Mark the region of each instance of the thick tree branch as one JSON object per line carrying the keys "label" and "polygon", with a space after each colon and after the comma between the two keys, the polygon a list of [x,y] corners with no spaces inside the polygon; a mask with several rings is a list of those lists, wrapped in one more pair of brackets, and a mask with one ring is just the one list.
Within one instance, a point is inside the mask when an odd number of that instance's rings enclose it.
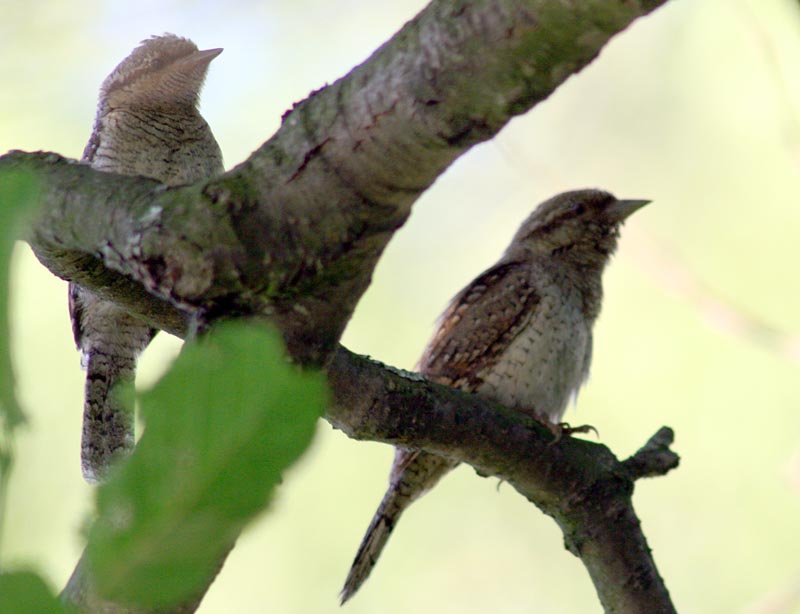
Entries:
{"label": "thick tree branch", "polygon": [[[203,185],[167,190],[148,180],[105,176],[51,155],[11,154],[0,161],[0,171],[11,166],[27,168],[43,180],[41,211],[30,240],[36,254],[56,275],[73,280],[122,302],[162,328],[175,332],[198,306],[213,314],[267,312],[282,330],[293,354],[303,361],[325,362],[370,280],[375,264],[394,231],[407,219],[412,204],[454,160],[474,144],[493,137],[511,119],[550,95],[560,83],[592,61],[609,38],[666,1],[604,0],[470,1],[436,0],[350,75],[316,92],[285,115],[281,129],[243,164]],[[182,318],[146,298],[146,291],[168,301],[185,313]]]}

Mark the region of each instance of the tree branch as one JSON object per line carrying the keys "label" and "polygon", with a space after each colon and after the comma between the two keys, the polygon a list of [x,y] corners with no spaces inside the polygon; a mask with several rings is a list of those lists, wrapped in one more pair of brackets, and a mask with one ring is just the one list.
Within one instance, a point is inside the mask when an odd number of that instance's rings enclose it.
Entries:
{"label": "tree branch", "polygon": [[[550,95],[561,82],[590,63],[610,37],[667,0],[646,2],[611,0],[458,1],[436,0],[348,76],[313,94],[285,115],[281,129],[246,161],[222,176],[197,185],[168,190],[149,180],[101,174],[51,154],[13,154],[0,159],[0,170],[17,166],[31,171],[43,181],[41,208],[29,240],[36,254],[55,275],[70,279],[121,302],[159,327],[178,333],[198,307],[210,314],[267,313],[280,328],[294,356],[305,362],[322,363],[333,350],[393,232],[406,221],[413,203],[455,159],[477,143],[494,137],[508,121]],[[148,293],[172,304],[183,316],[150,300]]]}
{"label": "tree branch", "polygon": [[633,458],[620,463],[604,445],[565,436],[556,442],[548,429],[528,416],[468,394],[429,382],[417,375],[392,370],[341,348],[327,370],[334,398],[326,418],[351,438],[378,441],[422,449],[473,465],[480,475],[501,477],[545,513],[553,517],[564,532],[566,548],[581,559],[588,570],[606,612],[653,614],[675,612],[652,558],[631,503],[634,479],[664,474],[678,465],[679,457],[668,449],[672,431],[663,427]]}
{"label": "tree branch", "polygon": [[[376,441],[422,449],[472,465],[480,475],[500,477],[557,522],[563,531],[567,549],[581,559],[590,575],[605,611],[629,614],[667,614],[676,612],[656,567],[631,502],[635,479],[663,475],[678,466],[679,457],[669,449],[673,432],[664,426],[636,454],[621,463],[604,445],[570,437],[556,439],[547,427],[525,414],[460,391],[428,381],[419,374],[397,370],[339,347],[327,368],[332,397],[325,419],[353,439]],[[95,596],[82,564],[78,565],[64,593],[65,598],[86,608],[110,614],[155,614],[151,611],[107,603]],[[183,614],[194,611],[200,600],[197,596],[188,604],[181,604],[167,614]]]}

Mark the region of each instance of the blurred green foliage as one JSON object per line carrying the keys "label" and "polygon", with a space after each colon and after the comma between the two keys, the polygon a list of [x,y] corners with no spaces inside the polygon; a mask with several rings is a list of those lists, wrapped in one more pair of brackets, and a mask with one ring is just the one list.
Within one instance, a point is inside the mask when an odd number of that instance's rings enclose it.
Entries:
{"label": "blurred green foliage", "polygon": [[279,334],[262,325],[229,322],[214,328],[200,340],[186,344],[168,373],[140,399],[146,429],[129,461],[99,490],[97,499],[98,517],[90,533],[87,552],[99,593],[112,601],[161,608],[177,604],[214,575],[221,555],[230,548],[247,522],[265,508],[284,472],[310,444],[317,420],[327,403],[323,374],[302,372],[287,361]]}
{"label": "blurred green foliage", "polygon": [[[14,170],[0,171],[0,538],[5,522],[8,486],[14,459],[13,455],[15,432],[25,421],[25,416],[16,396],[16,381],[12,364],[11,339],[9,320],[11,258],[14,244],[32,213],[39,187],[36,180],[31,174]],[[0,572],[0,613],[51,614],[67,614],[68,610],[61,604],[41,577],[34,572],[18,571],[14,572]]]}
{"label": "blurred green foliage", "polygon": [[0,613],[7,614],[69,614],[73,611],[61,604],[52,591],[36,573],[20,571],[12,573],[0,573]]}
{"label": "blurred green foliage", "polygon": [[[0,174],[0,423],[5,434],[9,434],[24,421],[24,416],[16,397],[16,387],[11,357],[9,315],[10,272],[12,249],[25,222],[29,217],[38,189],[37,181],[30,174],[18,171],[5,171]],[[0,447],[0,466],[5,460],[4,451]]]}

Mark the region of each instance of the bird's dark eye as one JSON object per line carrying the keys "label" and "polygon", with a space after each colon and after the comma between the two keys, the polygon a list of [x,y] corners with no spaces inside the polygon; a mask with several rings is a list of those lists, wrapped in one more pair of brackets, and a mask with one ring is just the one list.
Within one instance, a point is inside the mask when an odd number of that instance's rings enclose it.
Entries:
{"label": "bird's dark eye", "polygon": [[573,205],[572,209],[573,213],[577,215],[581,215],[585,213],[586,209],[585,205],[582,203],[578,203],[574,205]]}

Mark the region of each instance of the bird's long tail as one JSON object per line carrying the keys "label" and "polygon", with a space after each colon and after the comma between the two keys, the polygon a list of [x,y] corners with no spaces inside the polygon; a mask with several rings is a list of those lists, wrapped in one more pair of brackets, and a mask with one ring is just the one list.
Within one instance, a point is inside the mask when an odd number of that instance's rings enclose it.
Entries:
{"label": "bird's long tail", "polygon": [[86,374],[81,450],[81,466],[85,480],[91,484],[101,481],[115,460],[131,451],[134,445],[134,404],[133,387],[137,358],[154,336],[156,331],[111,303],[98,298],[76,286],[70,288],[70,305],[76,341],[82,352],[82,359]]}
{"label": "bird's long tail", "polygon": [[91,484],[101,481],[114,460],[131,452],[134,444],[134,412],[132,398],[127,398],[132,391],[127,387],[132,384],[134,378],[135,360],[134,356],[117,356],[96,352],[87,357],[84,409],[81,448],[81,466],[85,480]]}
{"label": "bird's long tail", "polygon": [[390,484],[366,532],[351,567],[340,595],[342,604],[352,597],[369,576],[401,515],[410,504],[430,489],[448,472],[455,467],[457,463],[426,452],[398,449],[392,469]]}

